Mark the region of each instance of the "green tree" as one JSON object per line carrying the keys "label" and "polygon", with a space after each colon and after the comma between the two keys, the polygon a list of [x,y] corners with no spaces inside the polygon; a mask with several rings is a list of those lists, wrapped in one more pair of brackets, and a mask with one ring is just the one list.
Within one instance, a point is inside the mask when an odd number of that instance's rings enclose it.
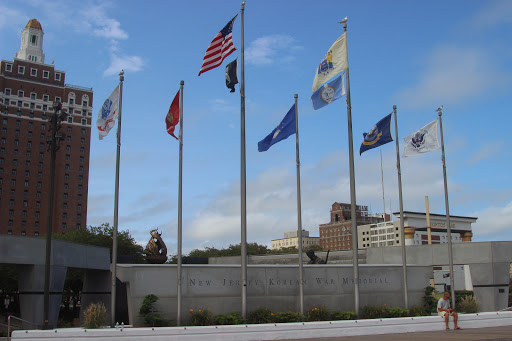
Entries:
{"label": "green tree", "polygon": [[[109,248],[112,254],[113,238],[113,228],[108,223],[104,223],[100,226],[90,226],[85,229],[80,229],[68,232],[65,234],[55,234],[53,235],[55,239],[79,243],[104,247]],[[124,231],[118,231],[117,241],[118,255],[127,255],[133,257],[133,262],[138,264],[145,263],[144,248],[136,243],[135,239],[131,236],[128,230]]]}

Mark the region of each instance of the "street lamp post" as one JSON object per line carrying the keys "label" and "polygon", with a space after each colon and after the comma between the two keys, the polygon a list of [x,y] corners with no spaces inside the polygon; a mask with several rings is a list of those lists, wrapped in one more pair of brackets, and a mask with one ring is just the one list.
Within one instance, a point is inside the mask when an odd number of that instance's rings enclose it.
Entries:
{"label": "street lamp post", "polygon": [[50,292],[50,273],[51,251],[52,243],[51,239],[52,235],[53,215],[54,186],[55,178],[55,168],[56,152],[58,149],[58,142],[64,139],[65,134],[59,131],[61,127],[61,122],[66,119],[67,114],[61,110],[62,108],[60,101],[56,100],[53,104],[54,114],[48,118],[51,124],[51,136],[47,137],[48,149],[51,155],[50,172],[50,179],[48,203],[47,223],[46,246],[45,271],[44,294],[44,300],[43,325],[44,329],[49,329],[49,308],[50,302],[49,298]]}

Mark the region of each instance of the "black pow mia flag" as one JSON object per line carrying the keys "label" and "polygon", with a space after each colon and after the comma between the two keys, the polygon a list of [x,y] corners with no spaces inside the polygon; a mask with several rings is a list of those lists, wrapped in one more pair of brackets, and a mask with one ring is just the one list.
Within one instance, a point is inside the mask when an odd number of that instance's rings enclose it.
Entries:
{"label": "black pow mia flag", "polygon": [[238,84],[237,73],[237,59],[236,59],[230,63],[226,66],[226,87],[232,90],[229,92],[235,92],[235,84]]}

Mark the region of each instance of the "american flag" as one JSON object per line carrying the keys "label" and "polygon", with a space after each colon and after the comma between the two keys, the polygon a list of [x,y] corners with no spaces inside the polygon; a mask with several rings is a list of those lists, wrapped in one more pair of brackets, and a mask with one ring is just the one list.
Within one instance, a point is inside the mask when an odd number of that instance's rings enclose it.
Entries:
{"label": "american flag", "polygon": [[199,77],[203,73],[217,67],[221,65],[224,59],[234,51],[236,50],[233,43],[232,38],[232,31],[234,22],[237,16],[235,16],[214,38],[210,44],[205,54],[201,68],[199,73]]}

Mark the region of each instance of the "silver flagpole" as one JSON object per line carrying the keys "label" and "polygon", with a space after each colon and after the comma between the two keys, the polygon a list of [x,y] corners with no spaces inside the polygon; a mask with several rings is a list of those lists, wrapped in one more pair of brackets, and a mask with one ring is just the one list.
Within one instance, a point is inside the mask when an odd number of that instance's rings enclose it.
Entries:
{"label": "silver flagpole", "polygon": [[404,225],[403,202],[402,191],[401,170],[400,161],[399,142],[398,137],[397,114],[397,106],[394,104],[393,108],[395,127],[395,140],[396,144],[397,166],[398,186],[399,196],[400,218],[400,230],[401,232],[400,239],[402,255],[402,261],[403,269],[402,267],[403,277],[404,299],[405,307],[407,310],[408,306],[408,298],[407,275],[407,266],[406,255],[405,236]]}
{"label": "silver flagpole", "polygon": [[444,145],[444,141],[442,125],[442,107],[437,109],[439,117],[440,130],[441,138],[442,160],[444,180],[445,199],[446,213],[446,220],[448,245],[449,267],[450,280],[451,290],[452,304],[452,308],[455,309],[455,292],[454,288],[453,265],[452,244],[451,235],[451,231],[449,209],[448,190],[446,168],[445,156]]}
{"label": "silver flagpole", "polygon": [[302,230],[301,205],[300,173],[299,140],[298,115],[298,108],[297,104],[298,98],[298,94],[294,94],[295,101],[295,105],[296,139],[296,154],[297,176],[297,202],[298,224],[298,244],[299,272],[299,284],[300,306],[300,313],[302,317],[304,314],[304,308],[303,267],[303,261],[302,257],[303,253]]}
{"label": "silver flagpole", "polygon": [[121,134],[121,126],[122,104],[122,99],[124,75],[124,69],[119,73],[120,79],[119,88],[120,86],[119,97],[119,115],[118,119],[117,142],[116,168],[115,185],[115,192],[114,215],[113,237],[112,260],[111,299],[111,327],[115,326],[116,298],[116,290],[117,268],[117,245],[118,223],[118,213],[119,191],[119,182],[120,160]]}
{"label": "silver flagpole", "polygon": [[241,271],[242,293],[242,316],[245,320],[247,316],[247,248],[246,203],[246,162],[245,129],[245,87],[244,52],[244,18],[245,0],[241,6],[241,79],[240,83],[241,105]]}
{"label": "silver flagpole", "polygon": [[[355,174],[354,167],[353,139],[352,128],[351,106],[350,93],[349,71],[348,62],[348,51],[347,54],[347,62],[346,77],[347,89],[346,96],[347,108],[348,130],[350,177],[351,208],[352,243],[353,253],[353,267],[355,312],[358,318],[360,318],[359,304],[360,305],[359,299],[360,295],[359,290],[359,279],[358,256],[358,239],[356,218],[357,220],[356,203]],[[347,22],[345,18],[342,22],[344,25],[344,32],[347,33]],[[348,39],[346,34],[347,43],[348,45]]]}
{"label": "silver flagpole", "polygon": [[382,188],[383,194],[382,192],[383,204],[383,210],[384,214],[383,215],[384,221],[386,221],[385,216],[386,212],[385,203],[385,195],[384,188],[383,171],[383,167],[382,154],[382,150],[380,150],[381,168],[381,174]]}
{"label": "silver flagpole", "polygon": [[184,82],[183,79],[180,83],[180,100],[179,105],[180,127],[179,150],[179,178],[178,201],[178,241],[177,264],[177,325],[180,326],[181,324],[181,308],[182,278],[182,171],[183,137],[183,90]]}

